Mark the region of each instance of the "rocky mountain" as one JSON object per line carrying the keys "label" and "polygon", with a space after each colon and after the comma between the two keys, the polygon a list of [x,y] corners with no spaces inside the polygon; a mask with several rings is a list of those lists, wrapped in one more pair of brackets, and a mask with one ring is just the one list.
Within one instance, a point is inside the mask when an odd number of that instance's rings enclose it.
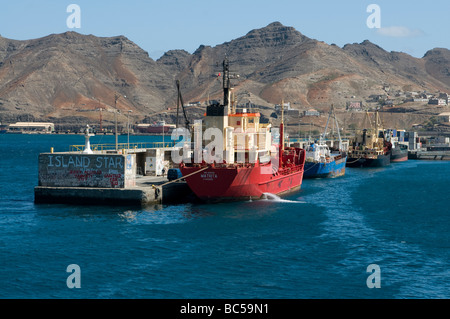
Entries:
{"label": "rocky mountain", "polygon": [[[54,34],[38,39],[23,41],[0,38],[0,122],[11,122],[28,119],[39,120],[50,120],[56,123],[75,123],[98,122],[99,109],[103,109],[103,121],[112,122],[116,94],[116,106],[120,111],[119,119],[122,123],[130,113],[135,121],[162,118],[173,120],[177,94],[175,80],[179,78],[184,101],[204,101],[222,98],[220,71],[222,62],[225,56],[229,59],[232,72],[239,75],[233,82],[236,99],[239,104],[250,102],[259,106],[266,117],[272,113],[274,105],[282,100],[291,102],[292,107],[302,110],[313,107],[325,111],[332,102],[339,110],[351,99],[365,101],[370,95],[385,93],[384,88],[388,84],[392,90],[438,92],[450,92],[450,53],[448,49],[438,48],[428,51],[423,58],[416,58],[400,52],[388,52],[367,40],[361,43],[347,44],[342,48],[309,38],[293,28],[274,22],[263,28],[253,30],[241,37],[213,47],[202,45],[192,54],[182,50],[171,50],[155,61],[143,50],[124,36],[104,38],[70,32]],[[190,114],[201,114],[205,110],[201,108],[190,108]]]}
{"label": "rocky mountain", "polygon": [[[47,119],[59,122],[79,120],[83,121],[93,117],[98,118],[98,109],[102,107],[105,119],[112,118],[114,105],[125,115],[130,110],[136,114],[145,114],[159,111],[165,103],[167,95],[173,95],[175,90],[167,69],[162,67],[150,58],[147,53],[125,37],[100,38],[90,35],[86,36],[73,32],[67,32],[63,34],[54,34],[43,38],[26,41],[16,41],[0,38],[0,121],[13,121],[19,118]],[[115,101],[116,94],[120,97]]]}
{"label": "rocky mountain", "polygon": [[442,48],[437,48],[432,50],[431,50],[426,53],[423,59],[425,62],[425,68],[428,74],[432,75],[436,79],[441,82],[445,84],[447,91],[450,86],[450,50]]}

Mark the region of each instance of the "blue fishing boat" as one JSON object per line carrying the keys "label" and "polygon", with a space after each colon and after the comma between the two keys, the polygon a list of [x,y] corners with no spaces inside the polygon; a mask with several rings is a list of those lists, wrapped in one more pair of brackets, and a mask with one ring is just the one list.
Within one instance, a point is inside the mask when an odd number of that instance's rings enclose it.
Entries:
{"label": "blue fishing boat", "polygon": [[[315,141],[306,147],[306,158],[304,168],[304,178],[317,178],[336,177],[345,175],[345,170],[347,158],[346,152],[342,150],[342,141],[340,136],[338,122],[334,112],[333,104],[330,109],[329,115],[323,136],[321,137],[319,142]],[[333,116],[337,130],[339,142],[339,147],[334,150],[330,150],[330,147],[321,139],[325,139],[326,134],[331,117]]]}
{"label": "blue fishing boat", "polygon": [[347,157],[345,152],[340,151],[332,152],[327,144],[323,143],[318,143],[314,142],[309,145],[306,149],[306,159],[304,169],[304,178],[317,178],[336,177],[340,176],[345,175],[345,170]]}

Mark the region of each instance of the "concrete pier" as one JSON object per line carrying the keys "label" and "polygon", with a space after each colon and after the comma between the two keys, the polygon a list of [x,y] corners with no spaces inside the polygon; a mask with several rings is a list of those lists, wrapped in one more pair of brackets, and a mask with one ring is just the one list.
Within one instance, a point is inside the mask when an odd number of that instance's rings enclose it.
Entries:
{"label": "concrete pier", "polygon": [[136,179],[136,186],[125,188],[84,187],[79,187],[61,186],[57,187],[53,186],[36,186],[34,190],[35,192],[35,203],[60,203],[84,205],[118,205],[145,206],[151,204],[166,204],[190,202],[196,199],[186,182],[182,181],[164,185],[168,180],[162,177],[147,176]]}
{"label": "concrete pier", "polygon": [[128,189],[110,188],[73,187],[57,187],[37,186],[35,189],[35,203],[59,203],[85,205],[121,205],[144,206],[151,203],[160,203],[160,198],[157,197],[156,190],[152,188],[132,188]]}
{"label": "concrete pier", "polygon": [[180,203],[195,200],[191,191],[186,182],[180,181],[167,184],[168,180],[162,175],[163,171],[167,172],[163,165],[173,165],[168,161],[164,160],[172,148],[151,148],[147,149],[133,149],[117,151],[108,150],[104,151],[84,151],[51,153],[40,153],[39,158],[39,175],[38,184],[35,188],[35,203],[53,203],[113,205],[131,205],[144,206],[150,204]]}

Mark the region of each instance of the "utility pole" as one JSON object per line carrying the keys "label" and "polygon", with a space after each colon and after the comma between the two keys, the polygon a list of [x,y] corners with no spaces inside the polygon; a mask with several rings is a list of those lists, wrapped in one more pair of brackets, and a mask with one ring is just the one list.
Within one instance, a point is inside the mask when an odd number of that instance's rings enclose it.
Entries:
{"label": "utility pole", "polygon": [[114,111],[115,128],[115,147],[116,153],[118,150],[118,137],[117,120],[117,111],[118,113],[117,106],[117,100],[118,100],[120,96],[116,93],[114,99],[115,113]]}
{"label": "utility pole", "polygon": [[129,125],[129,118],[130,114],[132,111],[133,110],[128,110],[127,125],[127,132],[128,130],[127,135],[128,135],[127,138],[127,148],[129,151],[129,132],[130,134],[129,130],[130,132]]}
{"label": "utility pole", "polygon": [[100,132],[103,132],[102,123],[102,110],[104,109],[100,108],[99,107],[100,115]]}
{"label": "utility pole", "polygon": [[100,111],[99,112],[99,123],[100,129],[99,127],[100,132],[103,132],[102,123],[102,110],[104,109],[102,109],[100,104],[100,100],[94,97],[92,97],[93,99],[97,100],[98,104],[98,106],[96,110]]}

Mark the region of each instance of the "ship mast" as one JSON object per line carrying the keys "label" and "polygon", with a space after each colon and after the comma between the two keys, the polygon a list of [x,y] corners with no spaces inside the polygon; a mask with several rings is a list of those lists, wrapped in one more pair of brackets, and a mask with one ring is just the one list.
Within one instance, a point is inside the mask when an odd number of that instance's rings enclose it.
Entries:
{"label": "ship mast", "polygon": [[332,103],[329,114],[325,128],[323,135],[321,137],[322,140],[325,141],[330,118],[333,116],[334,122],[337,130],[339,143],[339,148],[341,151],[342,147],[342,141],[341,139],[339,127],[336,115],[334,111],[334,106]]}
{"label": "ship mast", "polygon": [[282,100],[281,103],[281,114],[280,133],[279,158],[279,168],[281,168],[282,164],[282,156],[284,152],[284,100]]}
{"label": "ship mast", "polygon": [[226,56],[225,59],[223,62],[223,81],[224,101],[224,107],[226,107],[228,111],[229,110],[230,96],[230,83],[229,68],[229,64],[228,59]]}
{"label": "ship mast", "polygon": [[378,135],[379,123],[379,118],[378,111],[376,111],[375,114],[375,128]]}
{"label": "ship mast", "polygon": [[190,133],[190,123],[186,114],[186,113],[180,88],[180,82],[177,78],[176,82],[177,90],[177,111],[176,124],[176,128],[178,128],[179,122],[179,110],[180,102],[182,107],[184,118],[185,118],[185,122],[186,130],[187,128]]}

